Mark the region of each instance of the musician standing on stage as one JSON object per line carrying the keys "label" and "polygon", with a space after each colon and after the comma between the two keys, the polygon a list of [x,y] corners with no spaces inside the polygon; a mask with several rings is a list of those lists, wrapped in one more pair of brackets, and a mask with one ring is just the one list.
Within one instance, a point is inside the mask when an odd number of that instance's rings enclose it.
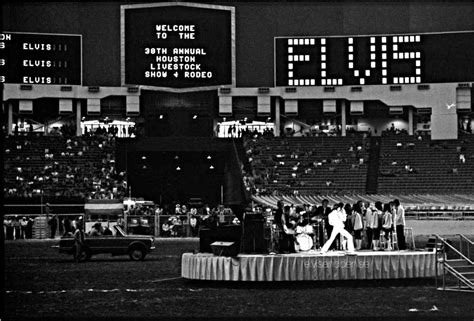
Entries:
{"label": "musician standing on stage", "polygon": [[362,246],[362,232],[364,227],[363,223],[362,214],[362,210],[360,207],[359,203],[357,203],[353,205],[353,209],[351,217],[351,219],[354,231],[354,235],[356,246],[356,250],[361,250]]}
{"label": "musician standing on stage", "polygon": [[[328,217],[329,213],[331,213],[331,208],[328,207],[329,202],[326,198],[322,201],[322,205],[317,208],[317,214],[318,216],[323,218],[327,235],[327,238],[330,238],[332,232],[332,228],[334,228],[329,224]],[[340,242],[336,239],[334,243],[330,245],[330,249],[335,249],[336,245],[336,243]],[[321,232],[320,239],[320,244],[323,244],[322,236]]]}
{"label": "musician standing on stage", "polygon": [[373,237],[374,229],[377,228],[376,223],[377,223],[376,216],[377,218],[376,210],[374,204],[375,203],[369,203],[366,210],[365,217],[366,234],[367,238],[367,249],[372,249]]}
{"label": "musician standing on stage", "polygon": [[[279,230],[283,232],[282,222],[283,212],[283,203],[281,200],[277,202],[277,208],[275,212],[274,221],[273,223],[276,225]],[[277,253],[280,252],[281,249],[280,244],[280,239],[278,238],[274,239],[276,247],[275,249]]]}
{"label": "musician standing on stage", "polygon": [[[324,237],[323,232],[324,234],[323,220],[323,216],[320,212],[319,214],[318,208],[315,204],[311,206],[311,210],[310,219],[311,223],[315,225],[315,233],[318,239],[317,240],[317,247],[319,248],[323,245],[324,241]],[[314,241],[316,244],[316,239]]]}
{"label": "musician standing on stage", "polygon": [[327,252],[330,246],[335,239],[340,234],[347,239],[348,252],[355,252],[353,240],[352,236],[349,232],[344,229],[344,223],[347,219],[347,215],[343,209],[344,203],[339,203],[334,205],[333,211],[328,215],[328,219],[329,223],[332,227],[332,232],[330,237],[328,241],[324,245],[321,251],[323,254]]}
{"label": "musician standing on stage", "polygon": [[393,202],[395,206],[396,212],[394,220],[399,250],[406,250],[406,244],[404,232],[405,224],[405,211],[403,207],[400,203],[398,199],[395,199]]}
{"label": "musician standing on stage", "polygon": [[291,218],[290,213],[290,207],[291,206],[287,205],[283,207],[283,213],[281,216],[281,230],[283,231],[282,236],[280,242],[280,252],[287,253],[294,253],[295,251],[294,241],[294,237],[296,225],[290,222]]}

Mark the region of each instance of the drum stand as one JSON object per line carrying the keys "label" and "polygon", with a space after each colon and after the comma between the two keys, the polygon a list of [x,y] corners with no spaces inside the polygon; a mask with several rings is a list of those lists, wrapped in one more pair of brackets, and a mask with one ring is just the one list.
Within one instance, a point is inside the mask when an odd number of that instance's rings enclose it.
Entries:
{"label": "drum stand", "polygon": [[[313,225],[313,229],[314,233],[313,238],[313,249],[316,250],[320,250],[324,244],[325,242],[325,229],[324,222],[318,222],[317,224]],[[320,244],[320,237],[322,233],[322,244]]]}

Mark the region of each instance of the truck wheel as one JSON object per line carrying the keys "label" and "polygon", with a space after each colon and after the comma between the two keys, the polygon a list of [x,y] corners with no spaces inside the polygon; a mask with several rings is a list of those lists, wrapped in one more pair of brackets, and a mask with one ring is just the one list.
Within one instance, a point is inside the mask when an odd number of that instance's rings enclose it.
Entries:
{"label": "truck wheel", "polygon": [[130,249],[129,254],[130,259],[134,261],[140,261],[144,259],[146,255],[146,253],[143,248],[139,247],[134,247]]}

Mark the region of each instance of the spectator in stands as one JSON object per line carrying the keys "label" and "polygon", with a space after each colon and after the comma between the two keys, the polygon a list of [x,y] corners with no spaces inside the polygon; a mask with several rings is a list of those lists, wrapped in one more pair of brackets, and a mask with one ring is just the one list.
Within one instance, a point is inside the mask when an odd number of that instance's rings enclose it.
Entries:
{"label": "spectator in stands", "polygon": [[9,217],[4,217],[3,225],[4,225],[5,236],[7,240],[13,240],[14,230],[12,224],[12,219]]}
{"label": "spectator in stands", "polygon": [[53,215],[53,217],[49,219],[48,224],[50,227],[50,238],[55,238],[57,228],[58,224],[58,219],[57,215]]}
{"label": "spectator in stands", "polygon": [[63,225],[64,235],[71,235],[73,231],[69,217],[66,216],[63,220]]}
{"label": "spectator in stands", "polygon": [[198,236],[199,228],[200,224],[200,220],[198,215],[197,210],[195,207],[191,207],[189,215],[190,215],[189,221],[190,235],[194,237]]}
{"label": "spectator in stands", "polygon": [[31,239],[33,236],[33,231],[34,219],[30,217],[28,220],[27,225],[26,233],[26,237],[27,239]]}
{"label": "spectator in stands", "polygon": [[26,239],[26,234],[28,221],[25,216],[20,221],[20,227],[21,231],[20,236],[21,239]]}
{"label": "spectator in stands", "polygon": [[405,210],[398,199],[396,199],[393,201],[396,211],[395,217],[394,219],[397,237],[399,250],[406,250],[406,246],[404,230],[405,226]]}
{"label": "spectator in stands", "polygon": [[14,239],[20,239],[20,235],[21,227],[20,222],[18,218],[18,216],[15,216],[12,221],[12,226],[14,230]]}

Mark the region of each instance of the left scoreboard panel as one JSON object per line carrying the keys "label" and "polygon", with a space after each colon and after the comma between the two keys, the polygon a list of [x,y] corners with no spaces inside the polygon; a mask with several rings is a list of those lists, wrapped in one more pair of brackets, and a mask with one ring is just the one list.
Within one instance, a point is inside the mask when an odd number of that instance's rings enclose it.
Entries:
{"label": "left scoreboard panel", "polygon": [[31,84],[52,85],[82,85],[82,35],[45,34],[41,33],[4,32],[0,34],[0,82],[5,83]]}

